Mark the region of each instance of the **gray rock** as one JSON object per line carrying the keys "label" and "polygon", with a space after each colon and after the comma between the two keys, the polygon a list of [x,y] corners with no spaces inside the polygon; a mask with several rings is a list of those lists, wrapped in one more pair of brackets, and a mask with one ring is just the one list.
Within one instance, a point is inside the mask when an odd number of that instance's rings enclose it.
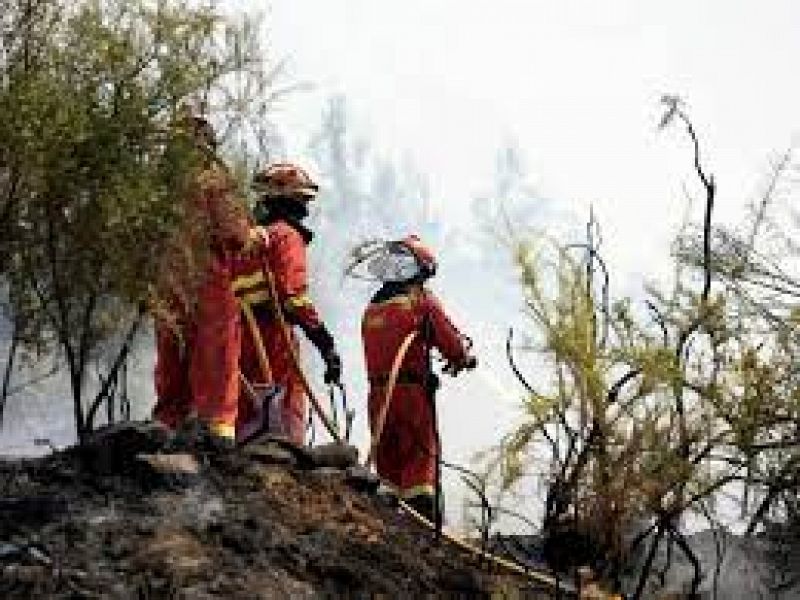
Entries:
{"label": "gray rock", "polygon": [[242,455],[247,458],[263,464],[294,466],[297,462],[295,454],[285,448],[280,447],[279,445],[270,443],[265,445],[252,445],[244,447],[241,451]]}
{"label": "gray rock", "polygon": [[354,446],[335,442],[314,447],[310,450],[313,463],[315,468],[327,467],[344,470],[354,466],[358,464],[358,449]]}
{"label": "gray rock", "polygon": [[149,454],[141,453],[136,456],[136,460],[140,461],[149,466],[155,474],[164,475],[199,475],[200,471],[200,466],[193,455],[186,453],[157,453]]}
{"label": "gray rock", "polygon": [[96,472],[102,474],[113,474],[135,465],[137,456],[141,453],[151,453],[157,451],[165,446],[169,438],[169,431],[161,425],[151,422],[128,422],[103,427],[92,433],[87,441],[79,450],[88,465]]}
{"label": "gray rock", "polygon": [[[266,457],[274,456],[276,458],[283,456],[274,449],[289,453],[293,459],[293,465],[303,469],[313,468],[315,465],[312,455],[312,450],[304,446],[297,445],[283,437],[268,434],[260,436],[240,447],[238,451],[245,457],[251,457],[257,460],[259,455]],[[260,449],[267,448],[271,450],[265,451]]]}

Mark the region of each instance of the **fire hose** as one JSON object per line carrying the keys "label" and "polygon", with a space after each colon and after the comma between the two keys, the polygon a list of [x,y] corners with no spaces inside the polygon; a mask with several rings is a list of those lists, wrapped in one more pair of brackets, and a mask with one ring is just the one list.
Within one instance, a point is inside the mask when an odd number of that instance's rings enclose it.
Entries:
{"label": "fire hose", "polygon": [[[442,530],[441,534],[443,538],[457,547],[473,555],[521,576],[566,593],[577,594],[575,587],[556,578],[536,571],[477,547],[449,532]],[[417,511],[402,499],[398,498],[399,506],[416,521],[428,529],[435,529],[435,525]]]}
{"label": "fire hose", "polygon": [[[398,497],[398,504],[407,514],[424,527],[435,531],[455,546],[473,555],[526,578],[568,593],[577,593],[573,587],[562,583],[554,577],[537,572],[504,558],[479,548],[448,532],[441,530],[402,499]],[[301,365],[285,315],[279,301],[273,273],[265,261],[263,266],[275,310],[282,333],[289,349],[293,365],[315,411],[335,442],[342,443],[342,439],[339,433],[338,423],[333,422],[323,409],[321,404],[313,392]],[[394,360],[386,388],[385,401],[379,413],[365,465],[367,469],[372,465],[380,438],[384,429],[390,403],[403,361],[412,343],[419,336],[419,331],[413,331],[402,341]],[[268,368],[263,340],[251,310],[243,310],[252,330],[255,343],[262,366]]]}
{"label": "fire hose", "polygon": [[[302,368],[297,350],[278,295],[273,273],[264,259],[263,267],[279,326],[290,354],[293,365],[303,388],[319,418],[335,442],[342,443],[342,439],[339,433],[338,423],[334,422],[325,412],[320,402],[314,393]],[[254,330],[254,339],[259,352],[265,352],[263,340],[257,327]]]}
{"label": "fire hose", "polygon": [[[555,588],[566,593],[576,593],[575,588],[558,580],[554,577],[534,571],[519,564],[476,547],[468,542],[438,527],[401,498],[398,498],[398,505],[419,524],[440,534],[443,538],[457,547],[473,555],[507,570],[549,587]],[[374,461],[377,448],[385,425],[389,407],[397,382],[401,367],[411,345],[419,335],[419,331],[411,331],[403,340],[394,358],[384,396],[385,400],[378,413],[371,441],[369,453],[364,464],[365,468],[369,469]]]}
{"label": "fire hose", "polygon": [[[294,366],[304,390],[321,421],[335,442],[341,443],[342,439],[338,432],[338,423],[334,423],[324,411],[321,404],[313,392],[300,364],[299,356],[293,342],[292,336],[278,296],[273,274],[265,257],[262,264],[273,302],[275,311]],[[244,314],[252,333],[262,370],[265,375],[269,374],[271,382],[271,373],[263,340],[251,308],[245,303],[241,304]],[[202,148],[202,152],[229,176],[231,176],[230,169],[213,150]]]}
{"label": "fire hose", "polygon": [[377,449],[385,424],[391,400],[397,381],[403,361],[412,343],[418,336],[419,332],[415,330],[408,334],[402,342],[397,352],[391,368],[385,391],[384,401],[378,414],[368,454],[364,465],[368,470],[374,461]]}

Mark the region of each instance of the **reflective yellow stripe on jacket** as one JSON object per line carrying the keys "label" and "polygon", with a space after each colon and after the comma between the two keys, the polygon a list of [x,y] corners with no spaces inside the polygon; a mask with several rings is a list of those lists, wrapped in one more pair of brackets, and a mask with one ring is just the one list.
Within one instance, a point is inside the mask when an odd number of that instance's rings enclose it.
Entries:
{"label": "reflective yellow stripe on jacket", "polygon": [[244,303],[248,304],[252,306],[263,303],[267,302],[270,298],[269,293],[265,290],[257,290],[259,291],[248,292],[239,296],[240,300]]}
{"label": "reflective yellow stripe on jacket", "polygon": [[298,295],[288,297],[285,302],[286,308],[290,311],[313,306],[313,304],[310,298],[307,294],[303,293]]}
{"label": "reflective yellow stripe on jacket", "polygon": [[250,274],[238,276],[233,282],[233,289],[238,295],[241,291],[266,285],[266,281],[263,273],[259,270]]}
{"label": "reflective yellow stripe on jacket", "polygon": [[[263,272],[259,270],[253,273],[240,276],[234,279],[232,286],[235,294],[241,301],[252,306],[270,301],[271,296]],[[286,310],[290,312],[306,308],[313,307],[313,303],[308,294],[303,293],[286,298],[284,305]]]}
{"label": "reflective yellow stripe on jacket", "polygon": [[250,274],[242,275],[234,279],[232,286],[235,294],[239,299],[242,302],[252,306],[267,302],[270,298],[266,280],[263,273],[259,270]]}

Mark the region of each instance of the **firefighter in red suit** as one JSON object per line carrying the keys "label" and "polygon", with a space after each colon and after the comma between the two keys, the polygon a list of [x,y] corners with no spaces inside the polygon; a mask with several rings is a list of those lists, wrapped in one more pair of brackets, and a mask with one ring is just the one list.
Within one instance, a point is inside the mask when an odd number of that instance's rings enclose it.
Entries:
{"label": "firefighter in red suit", "polygon": [[244,205],[236,198],[232,179],[213,154],[216,145],[213,131],[206,119],[184,114],[181,124],[193,136],[202,157],[200,166],[193,176],[183,201],[182,226],[168,243],[158,281],[158,299],[155,303],[156,329],[155,385],[157,396],[153,417],[172,429],[180,428],[192,416],[205,429],[213,443],[227,447],[233,444],[239,392],[238,369],[241,335],[238,309],[231,285],[231,260],[248,242],[250,231],[249,215]]}
{"label": "firefighter in red suit", "polygon": [[[269,425],[269,430],[301,445],[304,441],[307,400],[296,361],[298,346],[292,326],[298,326],[317,349],[325,363],[325,383],[339,383],[341,376],[341,361],[332,336],[325,326],[308,294],[308,272],[306,248],[314,236],[302,222],[308,215],[308,203],[316,197],[318,187],[303,169],[291,164],[279,163],[270,166],[254,175],[253,187],[261,196],[255,210],[256,220],[268,240],[264,250],[254,253],[243,253],[234,263],[233,288],[240,302],[249,304],[256,319],[274,381],[284,392],[282,403]],[[246,379],[256,384],[265,383],[263,371],[260,366],[254,337],[245,322],[242,341],[241,369]],[[252,407],[247,396],[242,393],[240,408],[240,423],[251,417]],[[273,297],[268,279],[271,274],[278,297]],[[279,306],[285,317],[286,329],[275,311]]]}
{"label": "firefighter in red suit", "polygon": [[416,275],[405,281],[385,283],[372,299],[362,319],[362,333],[370,390],[368,403],[370,426],[373,431],[384,402],[389,374],[404,339],[412,332],[419,332],[403,360],[376,452],[376,465],[378,474],[393,485],[397,494],[420,512],[433,520],[436,510],[437,463],[439,452],[433,398],[438,381],[431,371],[429,359],[431,349],[435,347],[449,363],[453,372],[475,365],[464,338],[450,321],[438,299],[424,286],[424,282],[436,272],[436,259],[415,235],[395,243],[405,247],[415,258],[419,267]]}

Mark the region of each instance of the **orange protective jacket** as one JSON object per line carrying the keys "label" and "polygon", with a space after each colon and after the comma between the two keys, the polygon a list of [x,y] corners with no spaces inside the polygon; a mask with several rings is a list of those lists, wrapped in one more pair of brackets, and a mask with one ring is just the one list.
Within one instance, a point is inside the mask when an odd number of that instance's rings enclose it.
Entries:
{"label": "orange protective jacket", "polygon": [[[306,250],[307,235],[302,227],[279,219],[264,228],[270,243],[263,253],[241,254],[233,263],[233,288],[240,301],[249,304],[257,320],[259,332],[266,350],[274,382],[284,388],[285,396],[279,423],[270,423],[270,431],[288,436],[296,444],[304,441],[307,401],[298,370],[292,355],[298,352],[298,345],[291,325],[298,325],[322,353],[331,349],[333,344],[308,293],[308,274]],[[248,326],[245,322],[242,341],[241,370],[247,379],[256,384],[267,383],[260,365],[254,338]],[[275,300],[270,292],[265,265],[271,271],[280,303],[288,325],[288,331],[283,330],[275,312]],[[253,407],[247,396],[242,393],[240,407],[240,423],[252,417]]]}
{"label": "orange protective jacket", "polygon": [[159,283],[160,296],[167,308],[156,313],[156,351],[155,384],[157,400],[153,415],[168,426],[177,427],[189,414],[195,414],[222,434],[231,435],[236,419],[239,392],[238,371],[241,336],[239,313],[232,287],[232,259],[247,240],[250,225],[247,211],[236,199],[232,180],[220,165],[211,161],[195,177],[184,200],[184,223],[181,229],[167,245]]}
{"label": "orange protective jacket", "polygon": [[379,475],[393,484],[401,496],[408,499],[421,495],[433,495],[435,491],[436,463],[439,452],[435,427],[432,380],[427,355],[434,347],[449,361],[456,365],[463,365],[467,359],[467,349],[463,337],[448,318],[437,298],[429,291],[420,287],[387,284],[373,299],[363,315],[362,334],[370,390],[368,403],[370,426],[374,431],[379,413],[385,400],[387,380],[403,340],[412,332],[420,332],[417,338],[411,345],[403,361],[376,453],[376,467]]}

